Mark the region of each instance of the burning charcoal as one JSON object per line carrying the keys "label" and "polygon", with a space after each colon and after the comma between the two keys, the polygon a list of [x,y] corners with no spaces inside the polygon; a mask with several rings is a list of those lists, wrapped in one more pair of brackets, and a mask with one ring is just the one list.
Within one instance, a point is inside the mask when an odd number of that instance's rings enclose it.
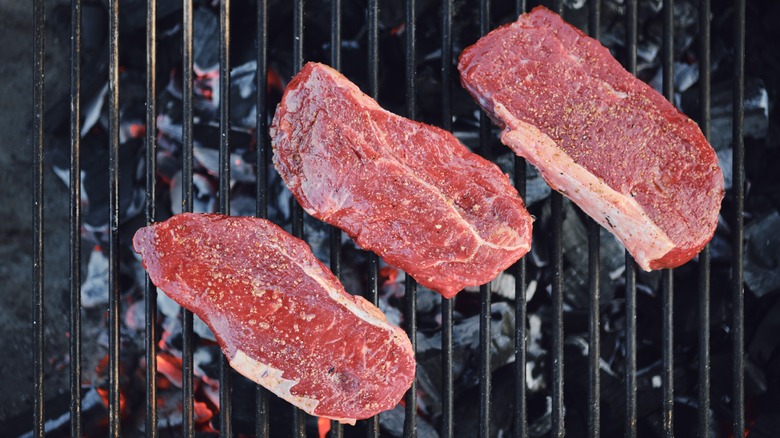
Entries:
{"label": "burning charcoal", "polygon": [[232,128],[243,129],[249,131],[255,129],[257,121],[256,108],[256,74],[257,66],[256,61],[252,61],[236,67],[231,70],[230,77],[230,101],[231,111],[230,116]]}
{"label": "burning charcoal", "polygon": [[[380,298],[378,304],[378,308],[383,312],[390,323],[397,326],[401,326],[403,322],[403,315],[399,307],[390,304],[389,296],[385,295]],[[396,288],[402,291],[404,286],[398,283],[394,283],[388,288]],[[383,288],[383,293],[385,292],[385,288]]]}
{"label": "burning charcoal", "polygon": [[[198,173],[193,173],[193,212],[198,213],[212,213],[216,212],[216,190],[208,178]],[[182,201],[181,175],[181,171],[175,175],[171,182],[170,194],[171,202],[171,209],[174,214],[178,214],[182,212],[183,200]]]}
{"label": "burning charcoal", "polygon": [[[181,306],[165,294],[166,293],[157,287],[157,298],[158,310],[164,315],[169,318],[177,319],[181,312]],[[193,318],[193,331],[202,338],[207,340],[216,341],[216,339],[213,333],[205,323],[199,317],[195,316]]]}
{"label": "burning charcoal", "polygon": [[[768,125],[769,103],[767,90],[762,80],[754,77],[747,77],[745,84],[744,117],[744,132],[746,136],[758,139],[765,139],[768,134]],[[711,107],[711,134],[710,141],[716,151],[730,146],[732,142],[732,112],[733,108],[732,101],[732,82],[721,82],[712,86]]]}
{"label": "burning charcoal", "polygon": [[[496,294],[508,299],[515,300],[516,298],[515,292],[516,282],[515,277],[511,274],[505,271],[501,271],[495,279],[490,282],[490,289],[491,293]],[[533,297],[535,289],[526,288],[526,300],[530,301]],[[479,287],[473,287],[469,286],[463,290],[474,293],[479,292]]]}
{"label": "burning charcoal", "polygon": [[439,310],[442,299],[441,295],[436,293],[429,289],[418,285],[416,300],[416,309],[418,313],[432,313]]}
{"label": "burning charcoal", "polygon": [[586,0],[564,0],[564,6],[569,9],[576,10],[580,9],[586,4]]}
{"label": "burning charcoal", "polygon": [[541,328],[541,318],[534,314],[530,314],[528,318],[528,326],[527,330],[528,336],[528,342],[526,370],[526,386],[529,392],[533,393],[543,391],[546,387],[546,383],[544,379],[547,352],[542,345],[542,340],[543,336]]}
{"label": "burning charcoal", "polygon": [[310,247],[313,253],[317,259],[326,264],[330,264],[330,230],[328,225],[322,222],[317,220],[307,214],[304,218],[304,237],[307,243]]}
{"label": "burning charcoal", "polygon": [[124,322],[126,327],[132,330],[139,331],[144,330],[146,321],[145,310],[145,304],[143,300],[133,301],[128,307],[124,315]]}
{"label": "burning charcoal", "polygon": [[527,206],[531,205],[548,198],[551,193],[551,189],[543,179],[537,169],[528,163],[526,163],[526,196],[524,200]]}
{"label": "burning charcoal", "polygon": [[205,322],[201,320],[198,316],[193,316],[193,331],[199,336],[204,339],[210,340],[216,342],[216,338],[211,329],[207,326]]}
{"label": "burning charcoal", "polygon": [[745,270],[744,277],[746,285],[757,297],[761,297],[780,288],[780,248],[780,235],[777,231],[780,227],[780,216],[776,211],[769,215],[748,224],[745,229]]}
{"label": "burning charcoal", "polygon": [[[549,197],[552,190],[543,179],[537,169],[526,161],[526,195],[523,199],[524,203],[529,206]],[[503,172],[509,174],[513,170],[515,154],[511,153],[500,155],[495,161]]]}
{"label": "burning charcoal", "polygon": [[746,438],[774,438],[780,430],[780,409],[777,408],[780,406],[780,400],[777,400],[777,395],[774,400],[765,405],[775,407],[767,409],[769,411],[757,416],[751,424]]}
{"label": "burning charcoal", "polygon": [[218,382],[219,376],[219,359],[222,353],[218,345],[198,345],[194,353],[193,357],[194,375],[208,381]]}
{"label": "burning charcoal", "polygon": [[564,283],[564,303],[571,308],[578,309],[586,309],[588,304],[587,286],[588,278],[588,240],[587,231],[571,203],[567,199],[564,208],[562,231],[563,254],[567,262],[565,267],[563,279]]}
{"label": "burning charcoal", "polygon": [[366,251],[356,248],[356,245],[342,232],[342,252],[341,254],[342,260],[341,281],[347,292],[353,295],[363,294],[367,289],[367,280],[366,275],[367,257],[368,253]]}
{"label": "burning charcoal", "polygon": [[[252,183],[256,181],[253,166],[245,161],[240,153],[232,152],[230,155],[230,177],[231,181],[243,182],[248,183]],[[219,150],[196,145],[193,148],[193,157],[212,175],[219,176]]]}
{"label": "burning charcoal", "polygon": [[193,21],[193,27],[198,30],[193,34],[193,66],[196,74],[201,75],[212,73],[217,71],[219,67],[219,27],[218,18],[215,12],[207,7],[198,7],[194,12]]}
{"label": "burning charcoal", "polygon": [[[91,387],[84,389],[81,401],[81,418],[83,435],[88,437],[105,435],[107,431],[108,410],[103,399],[96,388]],[[46,415],[48,419],[44,424],[44,433],[46,437],[68,437],[70,432],[71,420],[69,407],[70,393],[58,394],[53,400],[47,400],[46,407]],[[31,412],[8,420],[4,424],[0,422],[0,428],[5,436],[12,436],[22,438],[31,438],[35,436],[34,431],[24,431],[29,424],[29,418],[33,418]]]}
{"label": "burning charcoal", "polygon": [[725,148],[718,151],[717,152],[718,159],[720,168],[722,169],[724,177],[724,189],[727,190],[731,189],[732,185],[733,176],[733,149],[729,148]]}
{"label": "burning charcoal", "polygon": [[[479,316],[475,316],[455,322],[453,329],[453,377],[456,387],[466,389],[478,386],[479,378],[477,373],[479,357]],[[424,398],[425,402],[431,405],[432,412],[439,412],[441,375],[441,331],[431,335],[421,332],[417,332],[418,346],[418,378],[420,389],[430,396]],[[491,303],[491,371],[512,362],[514,358],[514,331],[515,327],[514,310],[507,302]]]}
{"label": "burning charcoal", "polygon": [[[587,428],[589,377],[588,362],[589,345],[587,340],[582,336],[566,336],[564,351],[565,357],[564,378],[567,383],[564,387],[565,415],[567,436],[577,437],[584,436]],[[624,386],[620,376],[614,371],[606,361],[602,358],[599,363],[601,383],[600,389],[602,436],[618,436],[622,430],[623,418]]]}
{"label": "burning charcoal", "polygon": [[157,371],[159,375],[163,376],[172,384],[177,388],[181,388],[183,380],[182,367],[182,359],[166,351],[159,351],[156,357],[157,361]]}
{"label": "burning charcoal", "polygon": [[[515,374],[513,366],[503,366],[492,373],[491,377],[493,382],[490,398],[491,411],[489,424],[490,436],[498,437],[509,436],[513,423],[513,412],[515,404],[514,389]],[[455,401],[454,424],[455,437],[479,437],[479,404],[474,402],[479,396],[479,388],[472,388],[458,395]]]}
{"label": "burning charcoal", "polygon": [[157,287],[157,303],[158,311],[164,315],[170,318],[176,318],[179,313],[181,308],[177,303],[167,296],[163,290]]}
{"label": "burning charcoal", "polygon": [[108,297],[109,283],[108,278],[109,262],[108,258],[98,246],[90,254],[87,270],[87,277],[81,287],[81,303],[84,308],[91,308],[104,305],[108,303]]}
{"label": "burning charcoal", "polygon": [[548,435],[552,429],[552,400],[550,396],[545,398],[547,408],[543,415],[529,422],[528,431],[528,436],[531,438],[540,438]]}
{"label": "burning charcoal", "polygon": [[[169,428],[181,427],[182,421],[182,391],[178,390],[171,390],[167,391],[163,391],[158,398],[158,410],[159,424]],[[194,400],[193,410],[194,422],[197,426],[206,424],[213,418],[214,414],[205,402]]]}
{"label": "burning charcoal", "polygon": [[[383,432],[392,437],[400,437],[404,436],[405,407],[400,404],[393,409],[379,414],[379,424]],[[417,432],[418,436],[435,438],[439,436],[438,432],[426,421],[418,416],[417,421]]]}
{"label": "burning charcoal", "polygon": [[725,220],[721,216],[719,219],[719,224],[713,239],[709,244],[712,263],[730,263],[732,251],[730,238],[726,231],[728,229],[721,224],[725,224]]}
{"label": "burning charcoal", "polygon": [[[678,107],[682,107],[682,96],[678,94],[687,90],[697,82],[699,78],[699,72],[698,63],[694,63],[674,62],[674,88],[676,92],[675,100]],[[662,69],[658,69],[655,75],[649,83],[657,91],[661,94],[663,79]]]}
{"label": "burning charcoal", "polygon": [[780,300],[775,300],[774,305],[766,312],[752,337],[747,348],[749,356],[763,369],[767,369],[771,376],[770,368],[774,370],[774,374],[776,377],[779,369],[770,367],[774,357],[780,353],[780,339],[777,335],[780,331]]}
{"label": "burning charcoal", "polygon": [[82,135],[89,132],[98,121],[100,119],[108,92],[108,83],[105,83],[100,90],[84,107],[84,115],[83,113],[84,121],[82,122],[81,129]]}
{"label": "burning charcoal", "polygon": [[257,202],[255,198],[244,193],[238,194],[231,193],[230,202],[230,214],[234,216],[254,216],[256,212],[256,204]]}
{"label": "burning charcoal", "polygon": [[[566,263],[564,275],[564,298],[566,305],[573,309],[586,309],[589,301],[588,292],[588,234],[586,226],[582,220],[584,216],[579,213],[572,203],[566,201],[564,209],[563,232],[563,246]],[[624,248],[616,238],[602,227],[599,227],[600,241],[600,257],[602,265],[599,273],[601,289],[602,301],[606,302],[610,300],[625,268]]]}

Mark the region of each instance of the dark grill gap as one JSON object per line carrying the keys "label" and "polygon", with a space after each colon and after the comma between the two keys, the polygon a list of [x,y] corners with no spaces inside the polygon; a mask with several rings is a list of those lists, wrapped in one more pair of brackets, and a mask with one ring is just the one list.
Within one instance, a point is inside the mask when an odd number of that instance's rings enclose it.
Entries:
{"label": "dark grill gap", "polygon": [[[744,112],[745,0],[737,0],[734,21],[735,51],[733,107],[735,229],[733,235],[733,373],[734,436],[745,436],[743,262],[745,173],[743,127]],[[34,1],[33,132],[33,287],[33,435],[44,436],[43,359],[44,300],[43,295],[43,147],[44,1]],[[109,0],[109,195],[109,435],[120,435],[119,348],[119,74],[119,0]],[[71,10],[70,210],[70,275],[71,435],[81,436],[81,328],[80,311],[81,220],[79,175],[81,158],[79,128],[80,108],[81,0],[73,0]],[[552,283],[553,308],[552,435],[564,436],[562,196],[552,193],[554,279]],[[267,135],[268,17],[267,0],[257,0],[257,217],[267,216],[268,191],[266,174],[269,143]],[[600,436],[599,369],[599,227],[590,218],[587,223],[589,255],[588,276],[589,306],[589,436]],[[156,221],[156,88],[157,2],[147,1],[146,135],[146,224]],[[222,0],[220,8],[220,78],[219,211],[229,215],[230,45],[229,0]],[[183,0],[183,176],[182,211],[192,211],[193,120],[193,21],[192,0]],[[699,387],[698,424],[700,436],[709,436],[710,383],[709,364],[710,251],[708,245],[699,256]],[[626,254],[626,280],[626,436],[636,436],[637,411],[636,352],[636,266]],[[526,336],[525,259],[511,269],[516,275],[516,401],[514,416],[516,436],[528,436],[525,378]],[[663,429],[666,436],[673,436],[673,271],[665,270],[662,276],[663,312]],[[490,377],[490,289],[480,287],[480,371],[479,436],[489,436],[491,382]],[[145,294],[147,382],[146,434],[157,436],[156,381],[156,326],[150,322],[157,313],[156,290],[147,277]],[[699,104],[702,132],[710,138],[710,0],[700,0],[698,18],[702,37],[699,50],[700,77]],[[441,429],[443,436],[453,436],[452,327],[453,300],[443,300],[442,356],[444,397]],[[451,78],[453,1],[444,0],[441,7],[442,89],[442,127],[451,129]],[[184,436],[193,436],[193,316],[183,310],[183,358]],[[415,119],[416,91],[415,0],[405,0],[406,63],[406,116]],[[378,0],[369,0],[367,15],[369,95],[379,97]],[[665,97],[673,101],[673,0],[664,0],[663,89]],[[229,366],[223,356],[220,363],[220,436],[231,436],[231,387]],[[626,68],[636,74],[637,25],[638,1],[626,0]],[[293,71],[299,70],[304,61],[304,0],[294,2]],[[341,63],[341,1],[334,0],[331,6],[331,64],[338,69]],[[407,280],[404,314],[409,334],[416,347],[416,284]],[[269,436],[269,392],[258,386],[256,436]],[[415,384],[406,396],[404,436],[417,436]],[[378,302],[378,262],[376,256],[368,255],[369,300]],[[331,266],[338,277],[341,269],[340,231],[332,228]],[[490,156],[490,124],[483,112],[480,118],[480,144],[483,154]],[[521,196],[525,196],[525,160],[515,157],[513,178]],[[589,0],[591,35],[598,38],[600,0]],[[490,29],[490,1],[479,0],[481,35]],[[304,213],[298,204],[293,209],[293,234],[302,238]],[[295,436],[305,436],[304,414],[296,409],[293,430]],[[368,419],[368,436],[379,436],[378,418]],[[331,436],[342,436],[343,428],[333,423]],[[515,4],[517,13],[526,9],[524,0]],[[563,13],[563,1],[556,1],[553,9]]]}

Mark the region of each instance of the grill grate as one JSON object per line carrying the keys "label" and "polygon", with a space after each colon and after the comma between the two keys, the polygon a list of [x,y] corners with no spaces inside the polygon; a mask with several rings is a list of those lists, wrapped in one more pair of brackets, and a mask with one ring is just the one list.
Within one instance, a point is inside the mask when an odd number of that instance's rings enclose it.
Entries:
{"label": "grill grate", "polygon": [[[732,289],[733,315],[733,436],[744,436],[744,382],[743,223],[745,174],[743,128],[744,110],[745,0],[737,0],[734,20],[735,62],[733,74],[734,204]],[[80,158],[81,0],[71,1],[70,162],[70,346],[71,436],[81,436],[81,257]],[[43,391],[44,359],[43,238],[44,100],[44,0],[34,0],[33,169],[33,352],[34,436],[43,436],[45,416]],[[110,195],[109,238],[109,420],[111,436],[120,436],[119,349],[119,70],[119,0],[109,0],[109,191]],[[553,242],[552,435],[564,436],[562,196],[552,193]],[[589,364],[589,391],[588,436],[600,436],[599,322],[600,285],[599,226],[588,218]],[[148,0],[146,23],[146,224],[157,220],[156,159],[157,1]],[[268,40],[268,0],[257,0],[257,217],[267,216],[268,191],[266,170],[269,147],[267,114]],[[220,1],[219,212],[229,214],[230,44],[229,0]],[[193,0],[183,0],[183,177],[182,211],[193,210]],[[710,374],[709,365],[710,253],[708,245],[699,255],[699,383],[698,436],[710,436]],[[516,277],[515,386],[514,430],[517,436],[528,436],[525,363],[527,347],[525,287],[527,283],[525,259],[510,268]],[[636,328],[636,265],[626,253],[626,324],[625,436],[637,436]],[[665,270],[662,276],[663,316],[663,435],[673,436],[673,271]],[[145,293],[146,403],[146,435],[157,437],[156,313],[156,289],[147,276]],[[480,287],[480,357],[479,435],[490,436],[490,289]],[[444,299],[442,310],[443,409],[441,431],[444,437],[454,436],[453,341],[453,301]],[[699,0],[700,125],[706,137],[710,136],[710,0]],[[453,0],[441,1],[442,128],[452,129],[452,46]],[[404,1],[406,117],[416,117],[416,0]],[[183,436],[193,437],[193,314],[183,310]],[[369,0],[367,8],[368,74],[369,95],[376,99],[379,94],[379,0]],[[673,0],[663,0],[663,95],[673,100]],[[637,67],[638,0],[626,0],[626,68],[635,75]],[[229,365],[223,356],[220,363],[220,436],[231,436],[231,387]],[[304,0],[295,0],[293,7],[293,71],[298,71],[304,62]],[[341,68],[341,0],[331,0],[331,65]],[[404,313],[407,332],[416,347],[416,283],[408,279]],[[273,436],[269,428],[269,392],[257,386],[257,437]],[[404,436],[416,436],[416,382],[405,397]],[[369,253],[367,268],[369,281],[368,300],[378,303],[378,258]],[[337,276],[341,276],[341,231],[331,227],[331,267]],[[526,192],[525,159],[514,159],[513,182],[523,198]],[[592,37],[599,38],[600,0],[589,0],[589,27]],[[490,156],[490,122],[483,112],[480,118],[480,145],[482,154]],[[479,0],[479,28],[482,35],[490,31],[490,0]],[[293,235],[303,237],[303,211],[297,204],[293,209]],[[305,436],[304,414],[295,409],[293,436]],[[379,425],[376,417],[367,421],[368,437],[379,437]],[[344,432],[340,424],[333,423],[330,436],[341,437]],[[527,9],[525,0],[514,2],[517,14]],[[563,1],[557,0],[552,8],[563,13]]]}

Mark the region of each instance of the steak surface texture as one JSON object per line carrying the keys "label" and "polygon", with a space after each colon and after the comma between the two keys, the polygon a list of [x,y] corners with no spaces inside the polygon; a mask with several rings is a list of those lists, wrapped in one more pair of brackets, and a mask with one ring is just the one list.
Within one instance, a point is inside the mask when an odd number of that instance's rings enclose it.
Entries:
{"label": "steak surface texture", "polygon": [[724,181],[716,155],[696,124],[650,87],[625,70],[600,43],[563,21],[560,16],[542,7],[537,7],[514,22],[492,31],[462,53],[458,65],[463,85],[503,129],[502,142],[536,166],[550,186],[572,200],[599,223],[617,236],[644,270],[676,267],[690,260],[713,237],[724,192]]}
{"label": "steak surface texture", "polygon": [[484,285],[530,250],[532,220],[517,192],[496,165],[471,152],[447,131],[395,115],[383,109],[337,71],[322,64],[308,63],[291,81],[276,112],[271,128],[275,167],[304,209],[313,216],[342,229],[362,247],[375,252],[387,262],[407,272],[421,284],[450,298],[465,286]]}
{"label": "steak surface texture", "polygon": [[184,213],[160,223],[140,229],[134,237],[133,244],[153,282],[171,298],[201,318],[211,329],[233,368],[309,414],[354,424],[355,420],[369,417],[395,406],[412,383],[415,371],[414,352],[407,336],[400,328],[390,325],[380,310],[361,297],[349,295],[333,274],[317,260],[305,242],[292,236],[270,222],[256,218]]}

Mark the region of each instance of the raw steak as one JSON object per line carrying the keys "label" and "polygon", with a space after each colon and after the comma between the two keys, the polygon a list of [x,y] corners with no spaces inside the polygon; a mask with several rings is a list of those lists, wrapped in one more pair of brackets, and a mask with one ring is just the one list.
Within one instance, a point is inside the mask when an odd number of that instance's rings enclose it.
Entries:
{"label": "raw steak", "polygon": [[486,283],[530,250],[532,220],[516,191],[497,166],[471,152],[447,131],[400,117],[384,110],[338,72],[322,64],[308,63],[291,81],[276,112],[271,129],[275,166],[294,195],[309,214],[344,230],[362,247],[376,252],[387,262],[406,271],[421,284],[451,298],[464,287]]}
{"label": "raw steak", "polygon": [[275,225],[263,219],[186,213],[138,231],[133,240],[134,249],[142,256],[144,265],[154,283],[179,304],[189,309],[207,323],[234,369],[310,414],[354,424],[355,420],[369,417],[394,407],[411,384],[415,371],[414,351],[408,338],[402,330],[389,324],[381,311],[361,297],[347,294],[335,276],[317,260],[305,242],[291,236]]}
{"label": "raw steak", "polygon": [[724,194],[724,181],[715,153],[695,123],[680,112],[659,94],[622,68],[604,47],[545,8],[538,7],[515,22],[494,30],[463,52],[459,62],[462,83],[499,125],[503,127],[502,141],[538,168],[550,186],[570,198],[588,214],[618,237],[644,270],[679,266],[689,260],[711,239],[716,227],[720,204]]}

